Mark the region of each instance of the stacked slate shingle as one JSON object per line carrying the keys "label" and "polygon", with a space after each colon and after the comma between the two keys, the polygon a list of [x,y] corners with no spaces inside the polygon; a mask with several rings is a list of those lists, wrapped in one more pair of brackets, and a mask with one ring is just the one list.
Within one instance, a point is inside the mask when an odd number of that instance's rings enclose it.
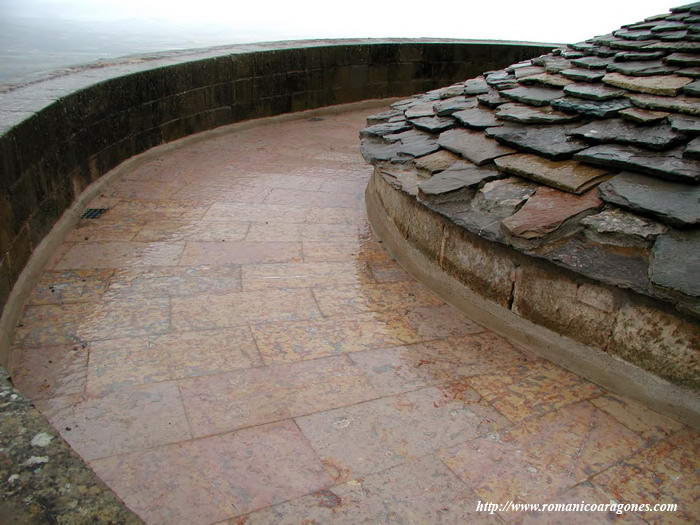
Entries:
{"label": "stacked slate shingle", "polygon": [[392,104],[391,110],[369,117],[368,126],[361,133],[363,155],[388,182],[472,233],[568,268],[592,278],[670,302],[683,311],[700,317],[700,2],[680,7],[587,41],[554,49],[551,53]]}

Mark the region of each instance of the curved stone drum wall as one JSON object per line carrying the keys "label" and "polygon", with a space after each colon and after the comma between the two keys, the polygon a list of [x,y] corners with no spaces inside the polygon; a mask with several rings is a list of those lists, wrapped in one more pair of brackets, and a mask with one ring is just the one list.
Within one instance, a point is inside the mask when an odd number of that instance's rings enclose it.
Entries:
{"label": "curved stone drum wall", "polygon": [[[550,46],[520,43],[446,40],[363,40],[296,42],[232,46],[195,52],[176,52],[130,58],[117,62],[70,69],[30,85],[0,88],[0,305],[3,309],[33,251],[79,194],[90,184],[123,161],[153,147],[195,133],[244,120],[369,99],[403,96],[436,87],[548,51]],[[0,351],[0,363],[6,362],[12,320],[5,315]]]}

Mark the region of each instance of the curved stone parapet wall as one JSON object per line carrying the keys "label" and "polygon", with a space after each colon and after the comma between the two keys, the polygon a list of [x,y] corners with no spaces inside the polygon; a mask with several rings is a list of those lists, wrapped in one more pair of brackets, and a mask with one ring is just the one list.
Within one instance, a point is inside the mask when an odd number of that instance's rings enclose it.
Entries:
{"label": "curved stone parapet wall", "polygon": [[[195,133],[244,120],[369,99],[402,96],[438,87],[489,69],[494,69],[548,51],[552,46],[510,42],[444,40],[363,40],[312,41],[230,46],[193,52],[175,52],[129,58],[108,64],[100,63],[66,70],[25,86],[0,86],[0,305],[3,309],[33,251],[79,194],[89,185],[123,161],[153,147]],[[8,346],[10,323],[6,323],[1,347]],[[0,363],[6,359],[5,352],[0,352]]]}
{"label": "curved stone parapet wall", "polygon": [[671,306],[627,290],[607,285],[482,237],[463,228],[420,203],[377,167],[366,191],[368,216],[373,228],[389,250],[408,271],[473,319],[543,356],[613,391],[636,398],[664,413],[669,413],[696,427],[700,426],[700,399],[695,381],[697,366],[697,322],[675,311]]}

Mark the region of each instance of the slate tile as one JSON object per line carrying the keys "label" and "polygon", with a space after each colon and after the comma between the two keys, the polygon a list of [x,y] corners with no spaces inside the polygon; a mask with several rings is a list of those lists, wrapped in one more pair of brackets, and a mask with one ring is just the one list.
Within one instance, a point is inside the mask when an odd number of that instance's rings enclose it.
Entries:
{"label": "slate tile", "polygon": [[613,72],[605,75],[602,80],[603,83],[633,91],[655,95],[673,96],[679,93],[682,87],[692,82],[690,78],[673,75],[656,76],[636,77],[628,76]]}
{"label": "slate tile", "polygon": [[529,126],[517,124],[509,124],[499,127],[486,129],[486,135],[495,138],[501,143],[524,151],[542,155],[553,160],[559,160],[569,157],[574,153],[587,147],[586,143],[565,134],[577,125],[575,124],[568,124],[556,126],[541,125],[537,126]]}
{"label": "slate tile", "polygon": [[481,108],[474,108],[460,111],[453,113],[452,116],[465,126],[469,128],[478,129],[484,129],[488,127],[497,126],[502,124],[497,120],[493,111]]}
{"label": "slate tile", "polygon": [[498,157],[516,152],[512,149],[501,145],[494,140],[487,137],[480,131],[461,129],[453,129],[440,134],[438,142],[441,147],[460,155],[465,158],[478,165],[484,164]]}
{"label": "slate tile", "polygon": [[577,83],[566,86],[563,91],[568,95],[584,99],[601,101],[604,100],[608,100],[624,96],[626,92],[624,90],[612,88],[611,87],[599,84],[580,83]]}
{"label": "slate tile", "polygon": [[593,164],[612,167],[631,169],[642,173],[646,173],[664,179],[682,181],[693,183],[700,180],[700,161],[682,158],[682,148],[663,152],[652,152],[632,146],[610,144],[591,147],[576,154],[574,158]]}
{"label": "slate tile", "polygon": [[433,109],[436,115],[442,117],[448,116],[457,111],[475,107],[477,106],[477,101],[475,97],[468,97],[458,96],[434,104]]}
{"label": "slate tile", "polygon": [[600,70],[593,70],[581,68],[572,68],[570,69],[566,69],[561,71],[561,75],[572,80],[577,81],[592,82],[596,82],[603,78],[605,72]]}
{"label": "slate tile", "polygon": [[600,195],[603,200],[645,215],[651,215],[664,223],[682,227],[690,226],[700,223],[700,209],[697,204],[700,197],[700,187],[657,179],[657,178],[630,172],[623,172],[600,186]]}
{"label": "slate tile", "polygon": [[626,75],[637,77],[660,75],[664,75],[672,73],[676,70],[676,67],[668,65],[660,61],[626,61],[624,62],[617,62],[609,64],[607,68],[607,72],[614,72]]}
{"label": "slate tile", "polygon": [[692,115],[696,115],[700,116],[700,97],[687,97],[680,95],[673,97],[669,97],[638,94],[630,94],[629,99],[633,105],[641,108],[655,110],[663,110]]}
{"label": "slate tile", "polygon": [[700,297],[700,281],[697,277],[700,273],[700,259],[697,255],[700,249],[700,231],[695,230],[680,232],[672,232],[659,236],[654,245],[649,271],[651,281],[658,286],[679,292],[692,297]]}
{"label": "slate tile", "polygon": [[609,177],[610,171],[585,165],[573,160],[559,161],[552,161],[535,155],[523,154],[516,154],[496,159],[495,162],[498,169],[506,173],[523,177],[572,193],[579,194],[583,193]]}
{"label": "slate tile", "polygon": [[501,95],[513,100],[519,102],[535,106],[546,106],[553,100],[564,96],[563,92],[559,89],[539,87],[517,87],[517,88],[501,91]]}
{"label": "slate tile", "polygon": [[665,112],[645,110],[633,107],[619,111],[619,116],[628,121],[643,125],[649,125],[659,123],[666,120],[670,113]]}
{"label": "slate tile", "polygon": [[556,124],[564,122],[569,122],[578,119],[578,115],[565,113],[557,111],[549,106],[541,107],[535,107],[524,104],[514,103],[507,103],[499,106],[496,110],[496,116],[498,119],[525,124]]}
{"label": "slate tile", "polygon": [[484,182],[501,177],[500,172],[490,167],[472,165],[471,167],[458,168],[454,167],[434,175],[429,179],[418,184],[419,195],[422,199],[438,203],[467,200],[472,197],[475,189]]}
{"label": "slate tile", "polygon": [[700,138],[695,138],[687,144],[682,155],[686,158],[695,159],[700,159]]}
{"label": "slate tile", "polygon": [[600,118],[605,118],[615,116],[620,110],[628,108],[632,105],[626,98],[622,98],[603,101],[586,100],[574,97],[566,97],[558,99],[552,101],[552,105],[555,109],[582,114],[582,115]]}
{"label": "slate tile", "polygon": [[606,119],[594,121],[569,131],[570,136],[588,139],[594,142],[630,144],[656,150],[665,150],[674,146],[686,139],[685,135],[672,129],[670,125],[666,123],[656,125],[642,126],[619,119]]}

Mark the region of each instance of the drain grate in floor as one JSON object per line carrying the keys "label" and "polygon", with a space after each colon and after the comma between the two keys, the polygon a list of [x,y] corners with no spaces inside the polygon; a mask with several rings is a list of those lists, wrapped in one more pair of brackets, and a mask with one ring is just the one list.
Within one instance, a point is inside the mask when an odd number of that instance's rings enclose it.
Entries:
{"label": "drain grate in floor", "polygon": [[101,208],[89,208],[81,215],[81,219],[95,219],[99,217],[109,209]]}

